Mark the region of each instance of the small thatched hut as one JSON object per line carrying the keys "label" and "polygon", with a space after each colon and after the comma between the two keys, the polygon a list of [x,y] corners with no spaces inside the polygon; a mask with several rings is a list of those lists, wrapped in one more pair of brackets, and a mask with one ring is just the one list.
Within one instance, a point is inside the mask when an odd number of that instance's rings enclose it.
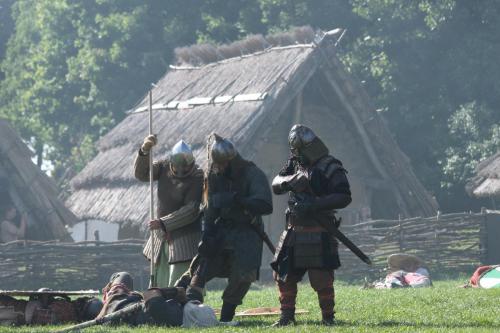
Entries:
{"label": "small thatched hut", "polygon": [[[311,127],[328,144],[332,154],[342,160],[348,170],[354,197],[353,203],[343,213],[345,223],[358,220],[360,215],[382,218],[430,216],[436,213],[437,205],[413,173],[408,158],[401,152],[384,122],[374,108],[365,92],[346,71],[336,55],[336,43],[342,30],[316,34],[311,28],[299,28],[287,34],[264,37],[257,36],[226,46],[199,45],[177,50],[178,64],[170,69],[153,90],[154,132],[158,134],[160,144],[155,153],[156,157],[164,156],[176,141],[182,138],[191,144],[198,162],[206,166],[205,140],[213,131],[232,140],[243,156],[256,162],[265,172],[270,180],[279,170],[289,155],[287,140],[289,128],[295,123],[302,123]],[[144,98],[122,122],[100,140],[100,153],[72,180],[73,192],[66,203],[82,219],[98,219],[121,224],[121,237],[137,236],[141,223],[148,219],[148,185],[135,180],[133,176],[133,161],[143,139],[148,133],[148,98]],[[274,214],[265,220],[267,231],[275,241],[283,227],[286,197],[274,197]]]}
{"label": "small thatched hut", "polygon": [[[13,204],[19,212],[27,213],[28,225],[25,239],[36,240],[55,240],[68,241],[72,240],[65,227],[72,225],[76,222],[76,216],[64,206],[63,202],[58,197],[59,192],[55,183],[32,162],[31,158],[33,154],[7,122],[0,119],[0,207]],[[0,208],[0,216],[3,216],[3,210]]]}
{"label": "small thatched hut", "polygon": [[476,166],[475,176],[470,179],[466,185],[466,189],[469,195],[479,198],[490,198],[494,210],[500,208],[500,150],[498,152],[480,163]]}

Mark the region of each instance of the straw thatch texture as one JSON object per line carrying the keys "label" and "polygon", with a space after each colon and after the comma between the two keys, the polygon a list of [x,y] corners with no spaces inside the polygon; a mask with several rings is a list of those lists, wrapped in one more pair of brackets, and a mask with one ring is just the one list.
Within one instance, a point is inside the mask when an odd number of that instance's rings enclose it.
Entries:
{"label": "straw thatch texture", "polygon": [[217,46],[210,44],[199,44],[186,47],[179,47],[174,50],[176,61],[178,65],[183,65],[198,66],[236,57],[247,55],[262,51],[272,47],[312,43],[315,37],[315,32],[309,25],[302,27],[297,27],[290,31],[267,36],[257,35],[252,35],[248,36],[243,40],[234,42],[230,44]]}
{"label": "straw thatch texture", "polygon": [[500,151],[478,164],[476,171],[476,175],[470,179],[466,186],[466,189],[468,193],[477,197],[500,197]]}
{"label": "straw thatch texture", "polygon": [[[348,131],[354,133],[371,157],[368,161],[378,165],[378,176],[384,181],[391,179],[391,190],[397,194],[398,204],[402,216],[430,216],[436,213],[437,205],[413,174],[407,158],[397,147],[387,128],[369,102],[359,86],[355,85],[336,57],[334,45],[336,35],[332,33],[316,39],[318,44],[297,44],[268,48],[252,54],[221,60],[197,67],[174,67],[158,82],[153,90],[153,104],[159,108],[154,111],[154,132],[158,134],[160,143],[154,153],[156,158],[166,155],[166,150],[181,138],[192,144],[196,159],[202,166],[206,165],[205,139],[213,131],[232,140],[244,157],[252,159],[257,156],[275,133],[279,121],[293,118],[291,106],[307,85],[312,85],[310,78],[323,76],[325,82],[322,88],[325,96],[342,96],[340,106],[327,106],[330,111],[347,117]],[[100,153],[72,181],[73,193],[66,202],[79,217],[138,226],[148,218],[148,184],[141,184],[133,178],[133,161],[143,139],[148,133],[148,114],[136,110],[144,110],[148,103],[146,96],[124,120],[100,140]],[[206,59],[214,59],[211,55],[214,51],[204,46],[180,52],[207,53]],[[238,97],[253,95],[263,97],[239,102]],[[226,96],[235,97],[220,104],[217,99]],[[282,43],[290,37],[277,36],[278,43]],[[250,44],[258,44],[259,37],[253,37]],[[329,119],[324,119],[324,124],[337,125]],[[278,134],[286,139],[288,129]],[[275,170],[264,170],[270,176]],[[275,156],[265,156],[271,160]],[[276,239],[274,231],[271,236]]]}
{"label": "straw thatch texture", "polygon": [[56,239],[69,241],[71,238],[66,230],[64,225],[72,225],[77,222],[75,215],[65,207],[63,203],[58,197],[59,192],[54,182],[31,161],[32,153],[13,129],[4,120],[0,120],[0,175],[2,186],[2,200],[11,201],[20,212],[27,212],[28,218],[27,239],[46,240]]}
{"label": "straw thatch texture", "polygon": [[[286,97],[281,94],[291,77],[301,73],[306,77],[315,64],[313,58],[307,59],[313,50],[311,46],[298,47],[269,51],[258,56],[232,60],[219,65],[190,70],[172,70],[159,82],[153,92],[153,104],[175,100],[186,100],[195,96],[209,97],[268,92],[267,98],[262,101],[231,102],[214,105],[203,105],[184,110],[154,111],[154,132],[158,134],[160,143],[159,150],[154,151],[155,157],[166,156],[166,147],[170,147],[181,138],[192,144],[197,161],[204,166],[206,162],[204,145],[207,137],[212,131],[231,138],[244,156],[248,156],[252,151],[251,140],[262,127],[271,109],[279,109],[278,103]],[[133,177],[133,161],[143,139],[148,134],[148,116],[145,112],[130,115],[104,137],[100,143],[100,153],[72,181],[74,192],[67,202],[80,218],[96,218],[111,222],[139,223],[147,219],[147,201],[148,185],[139,183]],[[139,106],[146,105],[144,100]]]}

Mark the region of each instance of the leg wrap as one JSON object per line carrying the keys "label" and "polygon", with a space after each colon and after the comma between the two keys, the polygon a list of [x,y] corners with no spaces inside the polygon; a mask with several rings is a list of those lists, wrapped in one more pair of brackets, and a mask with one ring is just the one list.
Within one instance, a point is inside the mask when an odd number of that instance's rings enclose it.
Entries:
{"label": "leg wrap", "polygon": [[334,311],[334,291],[333,284],[334,278],[333,271],[325,270],[318,270],[312,269],[308,271],[309,277],[312,288],[317,292],[318,296],[319,303],[323,317],[324,318],[328,318],[333,317]]}
{"label": "leg wrap", "polygon": [[323,318],[324,319],[328,319],[332,317],[333,317],[334,311],[334,289],[332,288],[325,288],[318,291],[317,291],[319,303],[321,310]]}
{"label": "leg wrap", "polygon": [[278,286],[280,294],[279,299],[281,306],[281,310],[294,310],[296,301],[297,293],[297,281],[292,281],[282,282],[278,282]]}

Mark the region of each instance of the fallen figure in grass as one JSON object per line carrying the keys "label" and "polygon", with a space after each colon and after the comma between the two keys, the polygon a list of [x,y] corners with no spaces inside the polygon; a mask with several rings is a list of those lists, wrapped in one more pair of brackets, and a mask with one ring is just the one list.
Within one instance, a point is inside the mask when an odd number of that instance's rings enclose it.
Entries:
{"label": "fallen figure in grass", "polygon": [[429,272],[425,267],[424,262],[416,256],[403,253],[397,253],[389,256],[387,260],[388,268],[387,267],[388,273],[384,279],[371,283],[365,284],[364,288],[386,289],[399,288],[405,288],[409,287],[414,288],[428,287],[432,286],[432,283]]}
{"label": "fallen figure in grass", "polygon": [[[101,300],[92,296],[99,293],[96,291],[56,291],[46,288],[42,288],[36,291],[0,291],[0,326],[7,326],[30,325],[52,325],[86,321],[94,318],[97,316],[103,305]],[[75,299],[70,298],[80,296]]]}
{"label": "fallen figure in grass", "polygon": [[151,288],[142,293],[133,290],[133,277],[128,272],[119,272],[112,275],[109,282],[103,289],[103,306],[96,318],[92,320],[63,329],[57,332],[68,332],[80,330],[87,327],[98,325],[113,325],[124,324],[132,326],[149,325],[172,327],[204,327],[215,326],[219,324],[215,316],[214,310],[204,304],[198,299],[186,296],[185,289],[180,287],[158,288]]}

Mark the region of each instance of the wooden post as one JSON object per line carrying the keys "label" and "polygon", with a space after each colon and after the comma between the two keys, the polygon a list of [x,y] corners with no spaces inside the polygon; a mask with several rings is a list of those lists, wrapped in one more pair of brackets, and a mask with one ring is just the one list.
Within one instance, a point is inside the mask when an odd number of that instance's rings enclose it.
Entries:
{"label": "wooden post", "polygon": [[485,207],[481,207],[481,213],[482,217],[479,224],[479,257],[480,263],[484,265],[488,263],[489,254],[488,245],[488,230],[487,215],[487,211]]}
{"label": "wooden post", "polygon": [[398,222],[399,230],[399,247],[400,253],[402,253],[404,252],[403,237],[403,230],[401,220],[401,216],[399,213],[398,216],[399,224]]}
{"label": "wooden post", "polygon": [[84,229],[84,241],[87,241],[88,239],[88,223],[87,219],[84,223],[85,228]]}

